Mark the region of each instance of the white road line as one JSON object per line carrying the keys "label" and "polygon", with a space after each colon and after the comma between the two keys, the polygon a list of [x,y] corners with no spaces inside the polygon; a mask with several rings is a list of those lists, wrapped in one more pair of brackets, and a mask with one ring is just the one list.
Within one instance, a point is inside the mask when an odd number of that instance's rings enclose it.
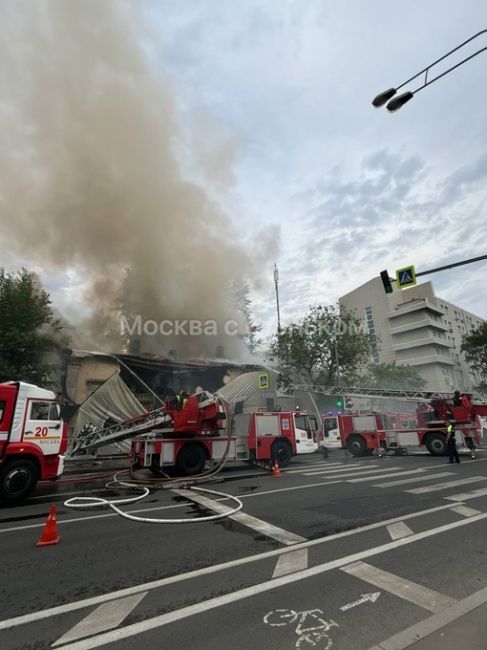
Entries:
{"label": "white road line", "polygon": [[[250,494],[238,495],[238,499],[243,499],[252,498],[285,492],[326,486],[341,483],[341,480],[321,482],[281,488],[257,492]],[[65,519],[58,518],[57,523],[61,524],[82,522],[90,520],[102,519],[120,516],[115,513],[106,513],[108,514],[90,515]],[[148,508],[133,509],[129,508],[126,510],[132,514],[139,514],[174,509],[179,509],[187,507],[184,503],[165,506],[156,506]],[[45,522],[41,523],[4,528],[0,528],[0,534],[35,528],[44,528]]]}
{"label": "white road line", "polygon": [[[321,482],[273,490],[269,490],[246,495],[239,495],[239,499],[251,498],[269,494],[304,489],[310,489],[316,487],[320,487],[342,482],[342,479],[325,483]],[[89,515],[67,519],[62,518],[58,518],[58,525],[62,524],[82,522],[92,520],[118,517],[117,513],[105,513],[107,514]],[[138,514],[187,507],[180,504],[165,506],[156,506],[147,508],[129,509],[132,514]],[[30,524],[5,528],[0,528],[0,534],[44,527],[45,522]],[[423,467],[424,470],[438,468],[438,464],[428,465]],[[487,458],[478,458],[474,461],[476,465],[482,462],[487,462]],[[248,476],[254,477],[255,473]]]}
{"label": "white road line", "polygon": [[308,548],[294,551],[280,556],[278,560],[272,576],[272,578],[275,578],[297,572],[306,569],[308,566]]}
{"label": "white road line", "polygon": [[[384,471],[385,468],[381,467],[377,464],[372,464],[368,466],[354,466],[331,469],[332,470],[315,470],[307,472],[303,472],[303,475],[308,476],[320,474],[323,475],[327,475],[327,476],[332,474],[336,475],[340,473],[359,473],[367,471]],[[395,468],[386,468],[389,469],[397,469]]]}
{"label": "white road line", "polygon": [[462,485],[483,481],[487,480],[487,476],[475,476],[472,477],[454,481],[450,481],[442,483],[431,485],[433,486],[426,486],[409,490],[405,491],[412,494],[420,494],[432,492],[441,490],[448,489]]}
{"label": "white road line", "polygon": [[[393,468],[378,468],[379,469],[363,470],[351,473],[342,473],[334,475],[333,478],[339,478],[344,480],[354,478],[358,476],[360,477],[366,475],[375,474],[370,478],[374,480],[379,480],[382,472],[388,472],[390,469],[396,472],[399,468],[395,469]],[[328,474],[322,476],[323,480],[327,478]],[[394,474],[387,474],[384,476],[395,475],[395,473]],[[329,477],[332,478],[332,476]]]}
{"label": "white road line", "polygon": [[345,463],[340,462],[334,463],[321,462],[317,463],[308,463],[299,468],[283,469],[287,473],[299,473],[304,471],[308,471],[312,469],[319,468],[323,468],[323,469],[327,468],[340,467],[346,467]]}
{"label": "white road line", "polygon": [[328,472],[318,471],[310,473],[305,473],[306,476],[314,474],[315,475],[319,474],[328,476],[332,474],[337,475],[344,473],[346,473],[350,475],[355,474],[359,474],[367,472],[382,472],[392,470],[399,470],[399,467],[391,467],[385,468],[379,465],[375,464],[376,465],[364,466],[360,466],[345,468],[338,470],[331,470]]}
{"label": "white road line", "polygon": [[387,526],[387,529],[390,535],[392,540],[398,539],[414,534],[410,527],[402,521]]}
{"label": "white road line", "polygon": [[216,608],[246,599],[308,578],[312,578],[330,571],[350,564],[429,537],[482,520],[487,518],[487,512],[481,515],[462,520],[420,533],[351,555],[268,581],[192,605],[108,632],[102,634],[97,637],[80,641],[64,646],[63,650],[89,650],[124,639],[129,638],[200,613],[205,613]]}
{"label": "white road line", "polygon": [[0,630],[7,629],[17,626],[30,623],[95,605],[115,599],[181,582],[216,573],[240,566],[280,556],[299,549],[313,547],[380,528],[392,523],[424,516],[445,510],[450,510],[452,506],[448,505],[437,506],[387,520],[381,521],[358,528],[331,535],[326,537],[308,541],[298,545],[290,551],[289,547],[260,553],[215,565],[164,578],[81,600],[0,621]]}
{"label": "white road line", "polygon": [[483,496],[487,496],[487,488],[481,488],[476,490],[446,497],[444,499],[457,502],[470,500],[476,498],[482,497]]}
{"label": "white road line", "polygon": [[101,633],[119,626],[145,596],[148,592],[138,594],[122,599],[112,601],[101,605],[76,625],[51,646],[54,647],[89,636]]}
{"label": "white road line", "polygon": [[[285,545],[292,545],[300,542],[307,541],[305,537],[300,536],[245,513],[239,512],[229,516],[229,518],[268,537],[272,538]],[[209,510],[219,513],[231,512],[233,509],[212,499],[192,491],[183,489],[179,490],[174,489],[173,492],[198,504]]]}
{"label": "white road line", "polygon": [[384,483],[378,484],[374,484],[374,486],[372,487],[385,488],[403,485],[425,480],[430,480],[455,475],[450,472],[443,472],[441,473],[433,474],[418,476],[413,478],[407,479],[403,479],[395,481],[389,481]]}
{"label": "white road line", "polygon": [[451,511],[455,512],[466,517],[474,516],[478,514],[480,514],[481,511],[462,505],[458,505],[451,508]]}
{"label": "white road line", "polygon": [[[404,650],[419,643],[423,639],[450,624],[487,602],[487,588],[484,588],[438,613],[409,627],[381,642],[368,650]],[[468,636],[465,640],[468,645]]]}
{"label": "white road line", "polygon": [[[384,474],[382,476],[383,478],[396,477],[407,475],[424,473],[426,471],[423,469],[416,469],[418,470],[403,471]],[[373,480],[377,480],[377,476],[371,477],[365,477],[353,479],[350,479],[346,482],[352,483],[368,481]]]}
{"label": "white road line", "polygon": [[392,594],[426,609],[432,612],[436,613],[454,604],[456,600],[396,575],[370,565],[360,561],[341,568],[341,570],[349,574]]}

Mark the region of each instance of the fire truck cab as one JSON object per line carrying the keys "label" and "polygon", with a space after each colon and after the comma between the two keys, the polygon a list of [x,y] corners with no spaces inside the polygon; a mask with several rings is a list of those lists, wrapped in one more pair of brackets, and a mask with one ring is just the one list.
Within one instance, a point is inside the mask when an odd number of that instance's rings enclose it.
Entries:
{"label": "fire truck cab", "polygon": [[62,474],[64,463],[64,456],[67,446],[67,424],[61,420],[59,403],[55,393],[28,383],[12,382],[0,383],[0,501],[14,503],[22,500],[34,490],[38,480],[55,480]]}
{"label": "fire truck cab", "polygon": [[323,446],[330,447],[346,448],[355,456],[371,455],[380,445],[381,436],[380,434],[383,430],[383,425],[381,417],[377,412],[357,415],[331,415],[323,417]]}

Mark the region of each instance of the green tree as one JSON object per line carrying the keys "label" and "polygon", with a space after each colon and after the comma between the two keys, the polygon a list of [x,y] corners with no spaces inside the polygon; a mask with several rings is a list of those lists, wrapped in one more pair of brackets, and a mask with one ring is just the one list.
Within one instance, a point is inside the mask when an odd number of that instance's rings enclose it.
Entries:
{"label": "green tree", "polygon": [[42,385],[48,382],[48,370],[42,361],[43,354],[51,348],[60,328],[58,321],[54,318],[48,293],[40,287],[34,275],[25,269],[16,274],[8,274],[0,267],[0,381],[13,380],[25,380]]}
{"label": "green tree", "polygon": [[394,363],[390,364],[370,364],[366,374],[361,381],[365,386],[373,388],[377,388],[405,390],[420,390],[424,389],[426,382],[415,368],[411,366]]}
{"label": "green tree", "polygon": [[482,393],[487,393],[487,323],[483,323],[476,329],[464,336],[461,348],[465,355],[466,360],[473,370],[477,371],[481,376],[481,382],[478,388]]}
{"label": "green tree", "polygon": [[278,364],[280,371],[284,378],[319,385],[331,385],[339,381],[343,384],[350,383],[357,377],[359,371],[370,355],[370,336],[364,332],[362,321],[349,311],[331,306],[311,307],[305,317],[298,323],[291,323],[271,339],[269,348],[268,357]]}

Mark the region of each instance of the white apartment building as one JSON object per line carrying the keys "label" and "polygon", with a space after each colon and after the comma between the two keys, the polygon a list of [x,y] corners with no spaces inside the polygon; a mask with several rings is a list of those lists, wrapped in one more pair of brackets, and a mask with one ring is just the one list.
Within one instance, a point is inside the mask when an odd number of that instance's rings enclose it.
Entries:
{"label": "white apartment building", "polygon": [[484,323],[482,319],[436,296],[431,281],[402,290],[396,290],[391,294],[386,294],[380,277],[376,277],[339,299],[340,305],[356,313],[365,322],[368,332],[376,338],[377,343],[372,352],[372,362],[377,363],[414,365],[427,383],[426,390],[444,392],[458,390],[468,392],[480,383],[481,378],[468,365],[460,349],[463,336]]}

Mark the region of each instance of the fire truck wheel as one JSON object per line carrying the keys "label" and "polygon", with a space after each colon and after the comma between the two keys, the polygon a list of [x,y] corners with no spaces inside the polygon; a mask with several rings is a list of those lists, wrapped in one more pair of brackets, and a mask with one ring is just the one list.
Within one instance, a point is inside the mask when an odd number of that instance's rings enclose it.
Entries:
{"label": "fire truck wheel", "polygon": [[291,447],[288,443],[281,440],[276,440],[273,444],[271,448],[271,458],[273,462],[277,462],[280,467],[286,467],[290,463],[292,456],[292,451]]}
{"label": "fire truck wheel", "polygon": [[350,453],[355,457],[364,456],[367,450],[366,443],[363,437],[359,435],[353,435],[348,438],[347,443],[347,448]]}
{"label": "fire truck wheel", "polygon": [[39,476],[38,470],[36,466],[32,461],[25,459],[18,459],[6,463],[0,472],[0,500],[7,503],[15,503],[20,501],[30,494],[36,486]]}
{"label": "fire truck wheel", "polygon": [[445,455],[447,450],[445,434],[438,432],[428,434],[425,443],[428,450],[432,455],[439,456]]}
{"label": "fire truck wheel", "polygon": [[201,446],[194,444],[189,444],[182,447],[177,457],[176,466],[178,475],[189,476],[200,474],[204,469],[206,457],[205,453]]}

